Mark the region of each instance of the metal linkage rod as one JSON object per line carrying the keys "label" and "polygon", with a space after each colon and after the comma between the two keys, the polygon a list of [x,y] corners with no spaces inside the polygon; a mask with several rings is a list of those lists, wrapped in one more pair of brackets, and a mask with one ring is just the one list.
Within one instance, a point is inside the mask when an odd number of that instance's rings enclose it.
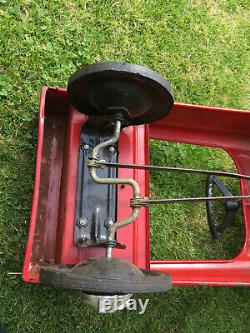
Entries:
{"label": "metal linkage rod", "polygon": [[229,172],[220,171],[214,170],[192,169],[188,168],[168,167],[161,166],[145,165],[134,164],[118,163],[114,163],[102,161],[98,161],[95,163],[101,167],[103,167],[102,166],[119,168],[138,169],[148,170],[151,171],[156,170],[154,171],[172,172],[191,173],[198,174],[211,175],[234,178],[250,180],[250,175],[247,175]]}
{"label": "metal linkage rod", "polygon": [[[91,158],[88,162],[89,169],[92,180],[99,184],[127,184],[132,186],[134,192],[133,197],[135,199],[140,199],[140,189],[138,183],[134,179],[118,178],[100,178],[97,174],[97,170],[99,161],[98,156],[100,150],[110,146],[118,141],[120,135],[121,127],[121,122],[117,120],[115,127],[114,133],[112,137],[106,141],[101,143],[94,147]],[[131,215],[127,218],[123,220],[117,222],[108,227],[108,238],[106,256],[110,259],[112,256],[112,248],[115,241],[115,234],[117,229],[127,225],[135,221],[139,214],[140,207],[133,207]]]}
{"label": "metal linkage rod", "polygon": [[96,169],[99,165],[98,154],[100,150],[110,146],[118,141],[120,135],[121,127],[121,122],[117,120],[114,133],[112,137],[106,141],[102,142],[96,146],[94,148],[92,153],[91,160],[89,160],[88,165],[90,169],[90,173],[91,177],[96,183],[103,184],[126,184],[131,185],[134,191],[134,197],[140,197],[140,191],[139,186],[135,180],[134,179],[120,178],[102,178],[98,177],[96,173]]}
{"label": "metal linkage rod", "polygon": [[200,197],[180,198],[175,198],[155,199],[149,199],[145,198],[133,199],[131,201],[131,207],[148,206],[148,205],[159,204],[179,203],[186,202],[194,202],[215,201],[228,201],[226,200],[235,201],[239,201],[243,200],[250,199],[250,195],[247,195],[243,196],[228,196],[208,197]]}

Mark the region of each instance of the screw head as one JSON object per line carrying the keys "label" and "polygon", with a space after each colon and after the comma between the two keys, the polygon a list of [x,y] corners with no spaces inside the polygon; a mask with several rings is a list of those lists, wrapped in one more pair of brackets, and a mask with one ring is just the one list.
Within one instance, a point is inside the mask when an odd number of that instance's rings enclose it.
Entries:
{"label": "screw head", "polygon": [[82,218],[80,218],[78,222],[79,226],[84,227],[86,227],[88,223],[86,219]]}
{"label": "screw head", "polygon": [[84,144],[83,147],[84,150],[88,150],[89,149],[89,145],[88,144]]}
{"label": "screw head", "polygon": [[115,223],[111,220],[110,220],[108,221],[107,222],[107,226],[110,227]]}
{"label": "screw head", "polygon": [[110,148],[109,146],[109,151],[112,152],[116,151],[115,150],[115,149],[112,145]]}

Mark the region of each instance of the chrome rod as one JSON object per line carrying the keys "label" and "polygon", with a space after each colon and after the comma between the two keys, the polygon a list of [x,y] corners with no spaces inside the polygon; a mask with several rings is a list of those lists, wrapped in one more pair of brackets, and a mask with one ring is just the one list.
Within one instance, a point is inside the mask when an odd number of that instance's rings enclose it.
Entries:
{"label": "chrome rod", "polygon": [[189,173],[200,174],[211,175],[234,178],[250,180],[250,175],[239,174],[237,173],[227,172],[215,170],[193,169],[188,168],[168,167],[160,166],[146,165],[134,164],[118,163],[114,163],[102,161],[96,161],[96,165],[98,165],[101,167],[105,166],[108,167],[122,168],[135,169],[140,169],[152,171],[175,172]]}
{"label": "chrome rod", "polygon": [[250,199],[250,195],[246,195],[244,196],[228,196],[208,197],[199,197],[179,198],[174,198],[154,199],[149,199],[145,198],[133,199],[131,201],[131,207],[146,206],[156,204],[180,203],[185,202],[192,202],[221,201],[229,201],[227,200],[234,201],[239,201],[243,200]]}
{"label": "chrome rod", "polygon": [[[140,189],[138,183],[134,179],[118,178],[101,178],[97,175],[98,161],[99,163],[98,156],[100,150],[110,146],[118,141],[120,135],[121,127],[121,122],[117,120],[115,127],[114,133],[112,137],[104,142],[101,143],[94,147],[92,153],[91,158],[88,162],[89,169],[92,180],[99,184],[127,184],[132,186],[134,192],[133,197],[135,199],[140,199]],[[124,220],[118,221],[112,224],[108,229],[108,242],[112,242],[115,241],[115,234],[118,228],[125,226],[135,221],[138,216],[140,207],[134,207],[130,216]],[[112,247],[107,243],[107,247],[106,256],[108,257],[112,257]]]}
{"label": "chrome rod", "polygon": [[138,184],[134,179],[120,178],[102,178],[98,177],[96,172],[97,166],[99,162],[98,157],[99,150],[110,146],[118,141],[120,135],[121,127],[121,122],[117,120],[116,124],[114,134],[111,138],[106,141],[102,142],[96,146],[94,148],[92,152],[91,160],[89,160],[88,165],[90,169],[90,173],[91,177],[96,183],[103,184],[127,184],[133,187],[134,193],[134,198],[139,197],[140,197],[140,189]]}

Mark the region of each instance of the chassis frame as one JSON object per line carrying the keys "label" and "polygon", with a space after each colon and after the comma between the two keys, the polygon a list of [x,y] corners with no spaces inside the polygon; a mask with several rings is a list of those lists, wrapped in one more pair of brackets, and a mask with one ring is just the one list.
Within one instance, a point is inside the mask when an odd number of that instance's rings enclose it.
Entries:
{"label": "chassis frame", "polygon": [[[99,247],[79,248],[74,243],[74,230],[79,146],[81,129],[87,118],[71,106],[67,97],[66,89],[43,87],[41,92],[38,134],[38,142],[36,160],[36,171],[29,234],[23,270],[23,279],[27,282],[39,282],[39,275],[40,267],[49,264],[76,264],[89,257],[103,256],[106,249]],[[250,111],[201,106],[175,103],[172,112],[166,117],[152,124],[129,127],[123,130],[119,141],[120,163],[149,164],[149,140],[154,139],[221,148],[231,156],[240,174],[250,174]],[[150,260],[149,212],[147,208],[142,207],[138,219],[132,224],[118,230],[117,237],[120,243],[126,244],[126,249],[113,249],[113,256],[127,260],[141,268],[162,271],[172,275],[174,285],[245,286],[250,286],[250,203],[245,199],[242,204],[243,221],[245,228],[245,240],[240,252],[234,259],[225,260]],[[147,196],[149,192],[149,180],[148,171],[132,169],[118,169],[118,177],[133,178],[139,183],[142,196]],[[130,213],[129,202],[132,192],[128,185],[124,187],[118,185],[118,220],[126,218]],[[241,195],[250,195],[250,185],[248,180],[240,179]]]}

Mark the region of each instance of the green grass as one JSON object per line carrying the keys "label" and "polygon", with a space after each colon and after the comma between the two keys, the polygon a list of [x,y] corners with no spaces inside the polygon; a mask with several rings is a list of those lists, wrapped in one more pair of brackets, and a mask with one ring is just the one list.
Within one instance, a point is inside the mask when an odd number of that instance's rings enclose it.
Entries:
{"label": "green grass", "polygon": [[[175,287],[164,295],[152,295],[146,314],[141,316],[134,312],[125,312],[101,316],[84,306],[78,294],[39,285],[24,284],[20,275],[8,275],[9,272],[20,272],[22,268],[28,231],[34,174],[39,98],[41,85],[65,87],[69,76],[78,68],[90,63],[107,60],[126,61],[145,65],[163,74],[172,84],[177,101],[189,103],[247,109],[247,75],[249,71],[248,50],[249,22],[249,8],[245,0],[211,1],[124,0],[120,1],[55,0],[51,1],[13,0],[0,0],[0,64],[0,95],[1,99],[0,114],[0,321],[11,332],[171,332],[191,333],[228,332],[246,333],[250,331],[250,291],[246,288]],[[232,257],[238,250],[239,244],[232,239],[240,228],[240,221],[234,226],[224,245],[213,245],[207,233],[207,227],[199,218],[202,208],[184,207],[179,214],[177,206],[169,210],[155,207],[152,213],[152,256],[181,257]],[[151,154],[153,162],[193,166],[206,165],[206,154],[195,147],[189,155],[190,147],[152,144]],[[183,178],[177,175],[173,180],[171,195],[193,194],[196,185],[203,186],[202,180],[188,179],[186,188],[181,188]],[[155,194],[165,195],[160,175],[151,177]],[[208,168],[232,167],[225,160],[209,159]],[[168,221],[164,227],[158,223],[160,218]],[[162,245],[164,240],[171,243],[160,248],[158,244]],[[214,155],[219,158],[226,155],[219,152]],[[188,229],[184,219],[186,215],[188,220]],[[207,156],[214,157],[211,151]],[[229,244],[234,244],[230,251]]]}
{"label": "green grass", "polygon": [[[241,212],[237,212],[237,218],[220,240],[213,240],[208,230],[206,207],[205,203],[187,203],[183,204],[175,204],[150,207],[151,219],[151,255],[153,259],[229,259],[234,257],[239,253],[244,241],[244,228],[241,216]],[[211,170],[218,170],[222,169],[228,171],[237,172],[235,165],[227,153],[219,149],[176,143],[153,141],[150,148],[151,154],[151,163],[157,165],[173,165],[177,167],[209,168]],[[206,177],[202,175],[184,174],[162,173],[155,171],[151,176],[151,190],[152,196],[157,198],[170,197],[180,197],[205,196]],[[239,182],[231,179],[221,178],[221,179],[235,195],[240,193]],[[215,203],[214,205],[217,219],[220,224],[225,213],[223,203]],[[222,195],[218,190],[215,194],[216,195]]]}

